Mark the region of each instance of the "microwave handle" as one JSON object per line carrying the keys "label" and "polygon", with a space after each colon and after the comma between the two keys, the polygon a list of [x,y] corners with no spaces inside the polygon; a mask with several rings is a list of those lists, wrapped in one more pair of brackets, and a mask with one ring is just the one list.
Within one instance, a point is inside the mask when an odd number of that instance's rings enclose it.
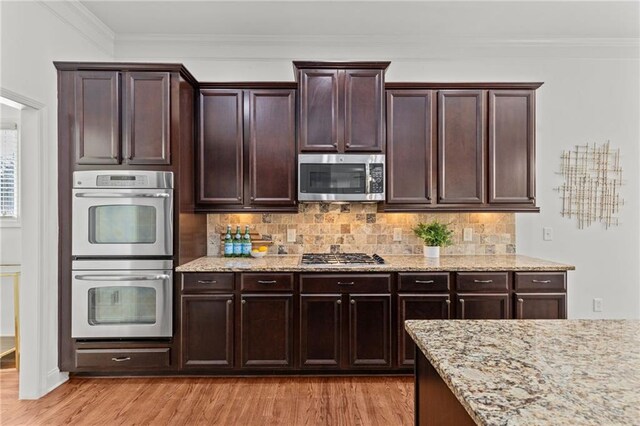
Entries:
{"label": "microwave handle", "polygon": [[371,181],[373,180],[371,176],[370,163],[366,163],[365,166],[365,193],[370,195],[371,191]]}
{"label": "microwave handle", "polygon": [[129,193],[124,194],[122,193],[77,193],[74,195],[78,198],[169,198],[171,195],[168,193],[137,193],[133,194]]}
{"label": "microwave handle", "polygon": [[85,281],[136,281],[159,280],[165,280],[170,278],[170,276],[166,274],[146,275],[94,275],[89,274],[85,275],[75,275],[75,279]]}

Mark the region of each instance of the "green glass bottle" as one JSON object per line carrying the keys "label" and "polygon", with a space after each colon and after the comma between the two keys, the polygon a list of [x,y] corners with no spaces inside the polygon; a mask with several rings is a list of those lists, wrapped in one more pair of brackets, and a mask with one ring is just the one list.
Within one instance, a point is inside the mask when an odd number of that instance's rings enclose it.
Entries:
{"label": "green glass bottle", "polygon": [[227,228],[224,241],[224,257],[233,257],[234,246],[233,245],[233,239],[231,235],[231,225],[228,225]]}
{"label": "green glass bottle", "polygon": [[245,228],[245,233],[243,237],[242,246],[242,253],[243,257],[250,257],[251,255],[252,244],[248,224]]}
{"label": "green glass bottle", "polygon": [[234,257],[241,257],[242,255],[242,237],[240,229],[240,226],[237,226],[237,227],[233,243],[233,253]]}

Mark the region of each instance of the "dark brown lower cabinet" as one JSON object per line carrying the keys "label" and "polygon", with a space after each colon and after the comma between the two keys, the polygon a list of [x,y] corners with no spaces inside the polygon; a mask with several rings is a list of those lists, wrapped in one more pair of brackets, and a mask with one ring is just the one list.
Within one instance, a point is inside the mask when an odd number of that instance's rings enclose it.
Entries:
{"label": "dark brown lower cabinet", "polygon": [[340,368],[341,352],[342,320],[341,294],[308,295],[304,294],[300,296],[300,367],[305,368]]}
{"label": "dark brown lower cabinet", "polygon": [[415,344],[404,328],[404,322],[407,320],[427,320],[450,319],[451,305],[449,294],[398,294],[398,331],[397,338],[398,366],[402,367],[407,366],[412,366],[414,363],[414,358]]}
{"label": "dark brown lower cabinet", "polygon": [[181,320],[182,340],[182,351],[181,366],[188,368],[205,368],[209,367],[222,368],[228,368],[233,367],[234,341],[234,296],[230,294],[222,294],[218,295],[182,295],[182,316]]}
{"label": "dark brown lower cabinet", "polygon": [[257,367],[280,368],[293,366],[293,294],[242,294],[241,299],[241,318],[240,322],[241,354],[241,367]]}
{"label": "dark brown lower cabinet", "polygon": [[566,319],[566,294],[562,293],[514,293],[515,303],[515,319]]}
{"label": "dark brown lower cabinet", "polygon": [[499,294],[482,294],[458,293],[456,297],[457,299],[457,315],[459,319],[510,319],[509,300],[509,293]]}
{"label": "dark brown lower cabinet", "polygon": [[390,331],[391,317],[391,295],[350,294],[349,299],[349,323],[350,367],[380,367],[391,366],[391,335]]}

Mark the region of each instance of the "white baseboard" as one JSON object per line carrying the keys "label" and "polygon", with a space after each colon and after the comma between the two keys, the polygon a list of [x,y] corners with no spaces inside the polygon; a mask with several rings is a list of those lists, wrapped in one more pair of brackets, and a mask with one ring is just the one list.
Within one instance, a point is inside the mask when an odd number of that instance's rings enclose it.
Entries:
{"label": "white baseboard", "polygon": [[54,389],[66,382],[69,378],[68,372],[61,372],[58,368],[54,368],[47,374],[46,381],[44,387],[43,392],[41,396],[43,396],[50,392]]}

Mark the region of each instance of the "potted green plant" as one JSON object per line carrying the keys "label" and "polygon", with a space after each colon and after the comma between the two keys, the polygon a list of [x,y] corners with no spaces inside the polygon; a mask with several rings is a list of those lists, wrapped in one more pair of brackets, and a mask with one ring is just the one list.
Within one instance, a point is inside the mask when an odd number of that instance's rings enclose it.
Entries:
{"label": "potted green plant", "polygon": [[425,257],[436,258],[440,257],[440,247],[445,247],[452,244],[452,239],[453,231],[449,229],[449,225],[434,220],[434,221],[427,224],[423,223],[418,223],[413,229],[414,234],[419,238],[423,240],[425,245],[423,251]]}

